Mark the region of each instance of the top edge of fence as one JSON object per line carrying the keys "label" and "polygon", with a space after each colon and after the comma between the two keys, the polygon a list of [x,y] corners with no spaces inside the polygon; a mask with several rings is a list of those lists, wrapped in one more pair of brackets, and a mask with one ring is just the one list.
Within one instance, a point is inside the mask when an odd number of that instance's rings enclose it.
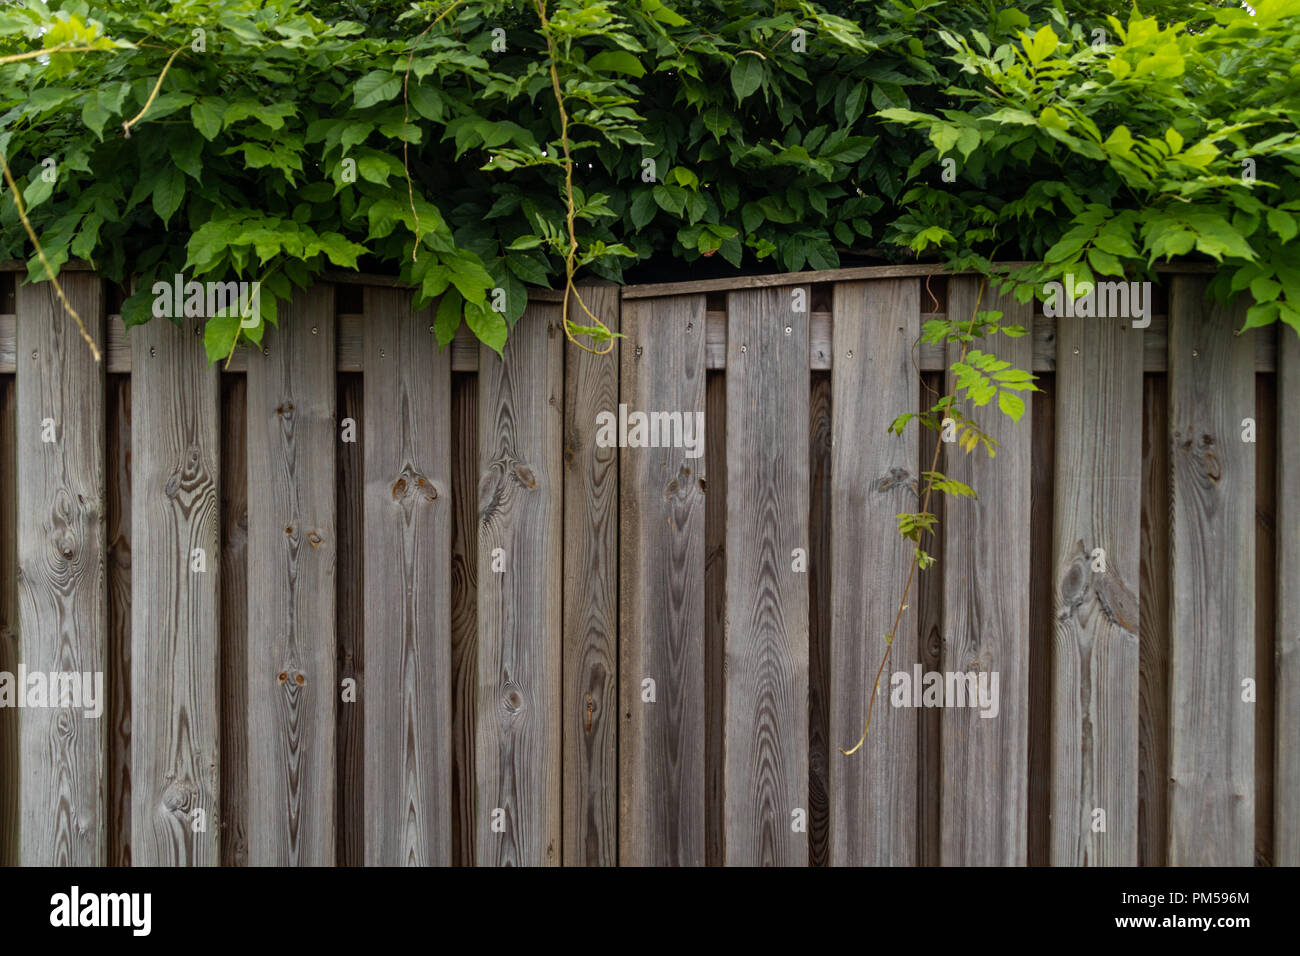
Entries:
{"label": "top edge of fence", "polygon": [[[622,299],[640,299],[678,295],[849,281],[922,277],[935,275],[956,276],[978,274],[971,271],[950,271],[943,263],[918,263],[914,264],[868,266],[756,275],[740,275],[698,280],[621,285]],[[394,276],[326,270],[321,277],[325,281],[342,284],[400,288],[413,287]],[[1156,265],[1156,272],[1163,274],[1213,274],[1220,268],[1216,263],[1175,262]],[[563,290],[528,286],[529,300],[544,302],[563,302]],[[22,260],[0,260],[0,273],[27,271],[27,263]],[[86,261],[70,261],[61,266],[61,271],[93,272],[94,266]],[[1029,261],[994,262],[997,268],[1012,269],[1036,264]],[[580,288],[617,284],[598,280],[578,282]]]}

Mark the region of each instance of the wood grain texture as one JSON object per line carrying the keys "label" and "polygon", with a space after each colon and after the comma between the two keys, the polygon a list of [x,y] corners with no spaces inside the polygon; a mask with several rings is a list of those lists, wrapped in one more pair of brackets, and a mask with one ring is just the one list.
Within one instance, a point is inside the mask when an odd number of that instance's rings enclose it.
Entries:
{"label": "wood grain texture", "polygon": [[1142,514],[1140,597],[1138,836],[1138,866],[1164,866],[1167,860],[1167,798],[1169,735],[1169,483],[1168,388],[1165,374],[1145,376],[1143,405]]}
{"label": "wood grain texture", "polygon": [[1274,803],[1274,864],[1281,866],[1300,866],[1300,444],[1295,437],[1300,434],[1300,337],[1290,328],[1279,328],[1279,370],[1277,380],[1277,499],[1276,580],[1277,608],[1276,625]]}
{"label": "wood grain texture", "polygon": [[807,832],[793,832],[794,812],[808,809],[808,579],[792,569],[794,549],[808,549],[808,314],[793,311],[800,291],[806,309],[812,290],[802,287],[750,290],[728,293],[727,448],[728,453],[725,813],[726,862],[730,865],[806,865],[809,857]]}
{"label": "wood grain texture", "polygon": [[[19,660],[18,604],[17,593],[17,527],[16,384],[13,376],[4,376],[0,381],[0,672],[16,674]],[[0,708],[0,867],[15,866],[19,863],[20,767],[19,712],[16,708]]]}
{"label": "wood grain texture", "polygon": [[452,375],[452,462],[451,665],[453,674],[452,717],[453,833],[453,866],[473,866],[475,859],[475,727],[477,691],[477,579],[478,567],[477,490],[479,474],[478,437],[478,375]]}
{"label": "wood grain texture", "polygon": [[[337,570],[338,594],[336,611],[337,631],[336,686],[340,687],[340,702],[337,708],[336,766],[336,853],[339,866],[365,866],[365,803],[365,624],[366,612],[364,566],[365,538],[365,485],[363,453],[367,432],[358,426],[355,442],[338,441],[336,465],[338,480],[336,516],[339,546]],[[364,423],[364,379],[360,374],[340,374],[337,383],[337,415],[341,430],[349,419],[356,423]],[[344,681],[354,680],[355,700],[344,703],[342,696]]]}
{"label": "wood grain texture", "polygon": [[[698,866],[705,864],[705,690],[704,605],[706,458],[688,456],[684,447],[626,447],[621,452],[621,627],[620,836],[620,862],[630,865]],[[704,361],[704,296],[685,296],[625,304],[620,400],[631,413],[677,412],[702,453],[708,446],[707,418],[702,436],[697,423],[706,412],[706,371]],[[644,681],[654,681],[654,702],[645,701]]]}
{"label": "wood grain texture", "polygon": [[106,677],[108,727],[108,863],[113,866],[130,866],[132,862],[131,725],[131,513],[132,509],[131,460],[131,379],[127,376],[110,375],[107,379],[108,410],[107,433],[107,523],[109,624],[108,649],[110,669]]}
{"label": "wood grain texture", "polygon": [[[1255,816],[1254,860],[1256,866],[1272,866],[1274,847],[1275,672],[1277,612],[1276,574],[1277,434],[1276,377],[1256,374],[1255,379],[1255,416],[1258,440],[1254,446],[1256,488],[1254,605],[1255,609],[1254,664],[1256,703],[1254,710],[1254,746]],[[1269,334],[1278,330],[1264,327],[1254,334]]]}
{"label": "wood grain texture", "polygon": [[208,363],[201,336],[204,320],[187,317],[179,326],[167,321],[148,322],[132,331],[132,489],[133,539],[131,688],[133,861],[140,866],[206,866],[220,863],[220,733],[218,692],[220,563],[219,486],[220,464],[219,409],[220,385],[217,367]]}
{"label": "wood grain texture", "polygon": [[[616,339],[613,352],[597,356],[566,342],[564,428],[564,676],[563,730],[564,762],[564,865],[615,866],[618,853],[618,519],[618,449],[596,445],[596,415],[603,410],[617,415],[619,388],[619,345]],[[583,301],[614,333],[620,329],[618,286],[583,287]]]}
{"label": "wood grain texture", "polygon": [[[900,412],[919,407],[919,381],[911,362],[911,345],[919,335],[920,291],[917,279],[837,284],[833,292],[834,342],[831,494],[834,529],[831,546],[831,738],[837,748],[854,748],[866,723],[868,705],[886,647],[891,647],[889,663],[880,678],[869,730],[862,748],[850,756],[834,753],[831,765],[831,862],[835,865],[914,865],[917,846],[917,708],[891,706],[891,674],[904,670],[909,676],[920,661],[914,600],[893,629],[903,591],[908,584],[913,545],[897,533],[898,513],[918,511],[918,427],[906,429],[901,437],[884,431]],[[893,632],[893,644],[888,646],[883,635]]]}
{"label": "wood grain texture", "polygon": [[[476,731],[476,855],[479,865],[560,865],[561,852],[562,544],[562,332],[558,306],[530,304],[506,343],[503,360],[484,345],[479,362],[478,685]],[[496,548],[503,563],[501,572],[492,570]],[[493,816],[499,816],[503,828],[493,831]]]}
{"label": "wood grain texture", "polygon": [[1254,676],[1254,527],[1255,481],[1254,445],[1241,442],[1241,423],[1254,409],[1253,343],[1251,335],[1235,336],[1245,308],[1226,309],[1207,303],[1203,278],[1175,277],[1170,296],[1169,382],[1170,502],[1171,507],[1169,857],[1170,865],[1252,865],[1254,856],[1254,704],[1242,701],[1242,679]]}
{"label": "wood grain texture", "polygon": [[833,695],[831,660],[831,546],[834,517],[832,506],[832,378],[823,372],[811,375],[809,440],[809,480],[810,484],[809,545],[809,866],[830,866],[830,814],[831,760],[840,756],[831,740],[831,711]]}
{"label": "wood grain texture", "polygon": [[246,866],[248,862],[248,645],[249,639],[248,566],[248,530],[247,387],[245,375],[222,377],[221,514],[221,754],[222,866]]}
{"label": "wood grain texture", "polygon": [[450,362],[429,330],[433,319],[432,306],[413,316],[410,291],[365,287],[366,341],[364,475],[364,582],[367,695],[365,713],[365,857],[367,865],[449,865],[451,860],[451,746],[450,589],[451,519],[450,470]]}
{"label": "wood grain texture", "polygon": [[722,866],[725,861],[725,743],[726,529],[727,505],[726,482],[726,376],[717,372],[706,374],[705,473],[709,476],[703,487],[705,494],[705,618],[704,633],[705,675],[704,700],[705,722],[705,857],[707,866]]}
{"label": "wood grain texture", "polygon": [[[17,567],[20,660],[28,672],[107,676],[105,375],[48,283],[20,285],[17,290],[17,348],[24,357],[17,375],[16,429],[17,473]],[[87,718],[85,707],[43,707],[26,708],[20,716],[20,863],[25,866],[102,866],[107,862],[106,761],[108,714]],[[103,342],[103,284],[91,275],[67,275],[63,290],[96,341]],[[52,419],[55,442],[42,441],[45,419]]]}
{"label": "wood grain texture", "polygon": [[[963,673],[995,672],[999,675],[998,716],[987,719],[974,707],[944,707],[941,713],[942,749],[941,864],[946,865],[1024,865],[1027,861],[1029,596],[1030,592],[1028,503],[1030,498],[1033,396],[1025,392],[1026,413],[1016,424],[990,406],[977,410],[976,420],[1000,445],[993,460],[980,447],[967,456],[954,444],[947,448],[938,469],[976,489],[980,499],[950,501],[944,530],[944,617],[942,667],[945,671]],[[949,313],[967,322],[976,310],[978,281],[959,277],[949,282]],[[1002,310],[1005,322],[1029,326],[1029,307],[985,290],[978,308]],[[1029,366],[1032,345],[1027,338],[1000,338],[989,346],[1001,358],[1022,369]]]}
{"label": "wood grain texture", "polygon": [[1028,745],[1028,764],[1029,770],[1027,863],[1031,866],[1049,865],[1050,860],[1051,830],[1052,666],[1056,596],[1053,529],[1055,470],[1055,373],[1042,373],[1036,383],[1041,391],[1035,394],[1032,436],[1030,545],[1031,555]]}
{"label": "wood grain texture", "polygon": [[1063,318],[1058,321],[1058,358],[1055,382],[1054,635],[1052,660],[1051,859],[1052,865],[1136,865],[1137,853],[1140,541],[1142,408],[1141,332],[1115,319]]}
{"label": "wood grain texture", "polygon": [[[941,829],[942,744],[940,710],[933,708],[922,708],[919,715],[917,768],[917,864],[921,866],[938,866],[940,861]],[[946,567],[942,533],[927,538],[927,550],[936,560],[930,570],[918,573],[915,589],[919,658],[925,672],[940,670],[942,659],[943,598],[943,571]],[[919,437],[919,456],[915,464],[916,474],[931,467],[939,433],[921,427]],[[921,400],[928,409],[942,394],[943,378],[940,373],[928,372],[921,375]],[[940,529],[946,521],[945,495],[934,495],[930,507]]]}
{"label": "wood grain texture", "polygon": [[249,496],[248,589],[249,608],[248,679],[249,786],[248,835],[249,865],[333,865],[335,861],[335,684],[335,575],[336,565],[334,443],[340,439],[335,419],[333,288],[318,285],[281,304],[278,327],[266,332],[263,355],[251,359],[247,373]]}

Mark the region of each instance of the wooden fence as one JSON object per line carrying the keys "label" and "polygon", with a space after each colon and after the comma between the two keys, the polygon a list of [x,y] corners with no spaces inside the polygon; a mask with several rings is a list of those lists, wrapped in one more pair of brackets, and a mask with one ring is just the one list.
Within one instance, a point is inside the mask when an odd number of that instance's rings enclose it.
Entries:
{"label": "wooden fence", "polygon": [[[428,309],[411,317],[409,293],[384,284],[323,283],[296,298],[256,352],[223,369],[206,364],[197,323],[156,321],[124,335],[118,293],[87,272],[65,272],[67,293],[107,355],[96,364],[45,284],[0,283],[0,672],[104,672],[108,702],[99,720],[73,708],[0,708],[0,862],[47,864],[787,864],[1300,864],[1300,340],[1286,328],[1234,335],[1243,313],[1209,305],[1196,272],[1164,275],[1149,329],[1114,319],[1048,319],[1006,298],[996,304],[1034,334],[996,347],[1042,380],[1022,422],[992,421],[998,457],[947,451],[939,468],[976,486],[980,500],[940,502],[935,567],[920,575],[895,640],[890,670],[997,673],[997,717],[966,707],[893,707],[887,673],[865,747],[850,757],[911,556],[894,530],[935,450],[932,433],[885,434],[894,415],[934,401],[946,356],[915,344],[926,314],[970,315],[977,281],[922,266],[588,291],[588,304],[623,335],[612,355],[590,356],[565,342],[555,296],[534,298],[500,358],[463,335],[440,353]],[[603,447],[596,416],[628,409],[703,414],[704,447]]]}

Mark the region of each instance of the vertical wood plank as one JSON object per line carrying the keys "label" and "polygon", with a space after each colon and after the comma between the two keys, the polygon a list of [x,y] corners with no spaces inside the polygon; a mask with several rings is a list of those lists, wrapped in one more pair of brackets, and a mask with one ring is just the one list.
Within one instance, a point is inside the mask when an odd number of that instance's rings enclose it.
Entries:
{"label": "vertical wood plank", "polygon": [[[48,282],[20,285],[16,292],[18,366],[16,403],[18,583],[20,660],[28,673],[77,673],[102,683],[107,674],[105,375]],[[85,707],[46,707],[25,708],[20,720],[21,784],[20,861],[23,866],[103,866],[107,855],[106,772],[107,714],[87,718]],[[104,348],[103,286],[97,276],[69,273],[61,280],[66,295],[92,338]],[[46,419],[52,420],[54,442],[43,441]]]}
{"label": "vertical wood plank", "polygon": [[1052,645],[1054,637],[1055,581],[1053,526],[1055,471],[1055,373],[1040,374],[1036,383],[1041,391],[1035,395],[1032,429],[1031,498],[1030,508],[1031,563],[1028,743],[1028,766],[1029,770],[1027,863],[1031,866],[1049,865],[1051,852],[1051,830],[1050,809],[1051,791]]}
{"label": "vertical wood plank", "polygon": [[[980,499],[949,502],[944,533],[944,641],[942,662],[945,672],[999,674],[998,716],[985,718],[976,707],[944,707],[941,712],[942,747],[941,862],[945,865],[1023,865],[1027,862],[1029,594],[1030,589],[1028,504],[1031,494],[1032,396],[1023,392],[1027,412],[1016,424],[990,405],[978,410],[975,419],[999,444],[995,460],[980,447],[968,455],[950,444],[939,470],[972,486]],[[976,311],[979,280],[956,276],[949,282],[948,315],[967,322]],[[1032,307],[986,289],[978,309],[1001,310],[1006,323],[1032,327]],[[1031,336],[1011,339],[1000,336],[989,347],[1016,369],[1032,367]],[[949,361],[956,359],[957,346],[950,343]]]}
{"label": "vertical wood plank", "polygon": [[726,862],[730,865],[807,865],[807,833],[792,831],[793,812],[808,808],[808,591],[806,578],[792,569],[794,549],[808,549],[809,286],[732,292],[728,294],[727,391],[727,452],[728,456],[726,694]]}
{"label": "vertical wood plank", "polygon": [[809,444],[810,460],[809,637],[809,866],[830,866],[830,812],[831,760],[840,757],[831,739],[831,714],[833,695],[831,660],[831,545],[833,521],[831,472],[832,466],[832,381],[828,372],[816,372],[811,375]]}
{"label": "vertical wood plank", "polygon": [[475,859],[475,728],[477,689],[477,584],[478,562],[477,521],[477,488],[479,472],[478,441],[478,376],[453,374],[452,421],[452,527],[451,590],[452,610],[451,625],[453,686],[452,709],[453,746],[452,755],[453,791],[453,865],[473,866]]}
{"label": "vertical wood plank", "polygon": [[[17,529],[16,384],[13,375],[0,376],[0,671],[16,674],[19,661],[19,642],[17,588]],[[19,861],[20,769],[19,713],[16,708],[0,708],[0,866],[17,866]]]}
{"label": "vertical wood plank", "polygon": [[[563,857],[565,865],[612,866],[617,864],[618,604],[618,449],[596,445],[596,415],[604,410],[617,415],[619,351],[616,339],[613,352],[597,356],[567,342],[565,355],[564,492],[564,732]],[[613,332],[619,331],[619,287],[606,285],[581,289],[584,302]]]}
{"label": "vertical wood plank", "polygon": [[132,862],[131,735],[131,515],[133,495],[131,481],[131,378],[126,375],[109,375],[107,379],[108,399],[107,456],[109,644],[110,673],[106,677],[108,728],[108,798],[109,814],[108,861],[111,866],[130,866]]}
{"label": "vertical wood plank", "polygon": [[[936,866],[940,863],[941,834],[940,816],[942,776],[940,711],[935,708],[922,708],[919,715],[918,736],[918,800],[917,865]],[[927,550],[937,561],[927,572],[918,572],[919,577],[915,585],[919,657],[924,672],[937,671],[941,667],[943,615],[943,570],[946,566],[943,550],[943,534],[937,534],[928,539]],[[920,455],[915,467],[918,474],[932,466],[939,432],[921,428],[919,435]],[[943,374],[938,372],[926,372],[921,375],[922,400],[929,408],[943,393]],[[935,515],[938,527],[943,529],[946,519],[944,495],[934,495],[931,500],[931,512]]]}
{"label": "vertical wood plank", "polygon": [[1254,341],[1251,335],[1235,336],[1244,309],[1224,308],[1207,302],[1204,278],[1175,276],[1170,296],[1169,389],[1171,547],[1169,865],[1252,865],[1254,856],[1254,704],[1242,701],[1242,679],[1254,676],[1254,446],[1241,441],[1241,423],[1254,409]]}
{"label": "vertical wood plank", "polygon": [[[562,631],[561,627],[563,359],[559,306],[533,302],[518,321],[504,348],[504,361],[484,345],[480,350],[479,446],[478,689],[476,733],[476,854],[479,865],[558,865],[561,861],[561,759]],[[494,816],[503,827],[494,831]]]}
{"label": "vertical wood plank", "polygon": [[721,371],[706,374],[705,483],[705,614],[704,637],[705,674],[704,678],[705,746],[705,860],[707,866],[722,866],[725,861],[725,705],[726,525],[727,505],[726,482],[726,377]]}
{"label": "vertical wood plank", "polygon": [[[1276,376],[1256,373],[1255,378],[1255,416],[1258,442],[1253,446],[1255,462],[1256,502],[1254,513],[1255,570],[1253,599],[1255,610],[1254,658],[1255,694],[1254,721],[1254,760],[1255,806],[1254,861],[1256,866],[1273,866],[1274,840],[1275,674],[1277,611],[1276,574],[1277,435]],[[1270,336],[1277,328],[1266,328],[1253,332],[1253,336]]]}
{"label": "vertical wood plank", "polygon": [[277,328],[266,331],[263,356],[249,355],[247,376],[249,495],[248,588],[249,607],[248,680],[249,785],[248,814],[249,865],[327,866],[335,863],[335,643],[335,573],[336,565],[334,443],[339,440],[335,419],[333,286],[319,285],[295,293],[293,301],[282,304]]}
{"label": "vertical wood plank", "polygon": [[131,685],[133,862],[145,866],[218,865],[220,844],[218,667],[219,663],[220,528],[219,521],[219,368],[208,363],[201,336],[203,319],[186,317],[180,325],[156,320],[135,328],[129,337],[132,354],[132,425],[134,430],[132,488],[133,540]]}
{"label": "vertical wood plank", "polygon": [[[685,447],[629,447],[621,453],[621,684],[622,730],[620,734],[621,862],[632,865],[700,866],[705,862],[705,721],[704,596],[706,460],[702,455],[710,438],[706,419],[703,436],[699,424],[706,411],[705,296],[699,295],[633,301],[625,304],[620,401],[627,407],[629,439],[634,437],[632,414],[680,413],[684,441],[688,421],[696,447],[689,458]],[[643,681],[654,680],[654,702],[644,700]]]}
{"label": "vertical wood plank", "polygon": [[221,583],[221,776],[222,838],[221,861],[223,866],[248,866],[248,643],[249,639],[248,600],[248,528],[247,391],[245,374],[222,376],[221,519],[222,526]]}
{"label": "vertical wood plank", "polygon": [[368,865],[449,865],[451,860],[450,477],[450,351],[440,351],[432,333],[433,309],[412,315],[410,290],[365,287],[365,542],[366,674],[369,688],[365,711],[365,857]]}
{"label": "vertical wood plank", "polygon": [[[1051,860],[1052,865],[1136,865],[1137,851],[1139,652],[1139,593],[1142,408],[1142,333],[1115,319],[1061,318],[1057,320],[1054,547],[1055,622],[1052,663],[1052,727]],[[1096,831],[1096,811],[1104,812],[1104,831]]]}
{"label": "vertical wood plank", "polygon": [[[338,475],[337,510],[338,560],[337,639],[336,682],[341,694],[337,712],[336,785],[337,857],[339,866],[365,866],[365,715],[366,711],[364,638],[366,611],[364,569],[365,534],[364,517],[365,499],[363,449],[368,433],[358,426],[353,442],[338,441],[336,470]],[[336,405],[341,435],[350,418],[353,423],[364,423],[364,377],[358,373],[339,374]],[[342,689],[346,680],[354,680],[355,700],[343,702]]]}
{"label": "vertical wood plank", "polygon": [[1138,837],[1138,866],[1164,866],[1167,859],[1167,806],[1169,719],[1168,659],[1169,655],[1169,488],[1168,391],[1165,374],[1145,376],[1142,481],[1142,542],[1140,607]]}
{"label": "vertical wood plank", "polygon": [[1295,436],[1300,435],[1300,335],[1292,328],[1278,327],[1279,357],[1277,380],[1277,507],[1276,574],[1277,613],[1276,622],[1274,806],[1274,864],[1281,866],[1300,866],[1300,444]]}
{"label": "vertical wood plank", "polygon": [[[897,513],[918,511],[917,427],[906,429],[901,437],[884,433],[897,414],[919,407],[919,382],[911,360],[920,325],[919,281],[905,279],[835,284],[833,304],[832,428],[831,659],[832,694],[831,735],[837,748],[854,748],[864,729],[870,697],[904,589],[908,580],[913,546],[897,533]],[[869,729],[861,749],[848,757],[836,753],[831,764],[831,860],[834,865],[913,865],[917,847],[917,709],[891,706],[891,673],[904,670],[911,677],[919,656],[915,602],[909,599],[893,639],[889,666],[881,678]]]}

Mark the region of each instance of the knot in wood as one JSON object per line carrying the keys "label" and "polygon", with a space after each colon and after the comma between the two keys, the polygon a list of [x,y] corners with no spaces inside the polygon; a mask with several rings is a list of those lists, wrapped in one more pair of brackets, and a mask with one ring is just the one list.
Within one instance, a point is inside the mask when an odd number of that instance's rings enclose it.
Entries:
{"label": "knot in wood", "polygon": [[170,812],[184,811],[190,808],[198,794],[196,787],[189,780],[176,780],[165,789],[162,795],[161,801],[163,808]]}
{"label": "knot in wood", "polygon": [[517,463],[514,468],[514,472],[516,479],[521,486],[531,489],[536,488],[537,480],[535,474],[530,468],[521,463]]}

